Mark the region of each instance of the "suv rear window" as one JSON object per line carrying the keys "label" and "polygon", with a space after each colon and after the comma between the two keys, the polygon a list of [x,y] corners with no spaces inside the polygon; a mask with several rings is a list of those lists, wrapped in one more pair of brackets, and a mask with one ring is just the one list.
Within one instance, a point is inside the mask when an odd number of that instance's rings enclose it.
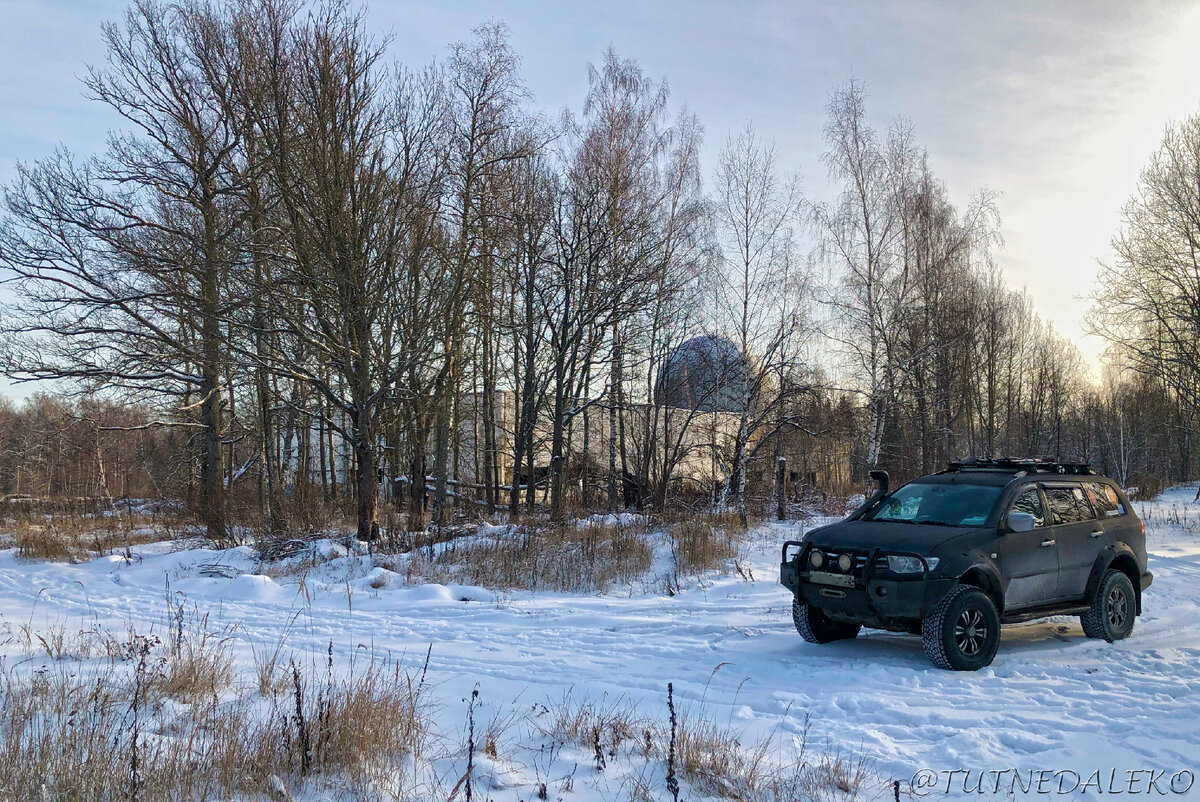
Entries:
{"label": "suv rear window", "polygon": [[977,485],[957,483],[931,483],[913,482],[898,489],[870,514],[867,520],[936,525],[969,526],[983,526],[1003,489],[1001,485]]}
{"label": "suv rear window", "polygon": [[1092,504],[1098,513],[1098,517],[1113,517],[1125,514],[1125,510],[1115,490],[1112,486],[1099,482],[1091,482],[1086,484]]}

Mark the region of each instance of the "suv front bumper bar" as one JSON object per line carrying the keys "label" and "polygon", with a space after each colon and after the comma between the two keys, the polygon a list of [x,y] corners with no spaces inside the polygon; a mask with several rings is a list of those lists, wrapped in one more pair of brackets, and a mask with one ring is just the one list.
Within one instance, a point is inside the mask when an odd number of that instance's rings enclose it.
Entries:
{"label": "suv front bumper bar", "polygon": [[[780,582],[792,591],[797,598],[835,617],[867,624],[898,620],[920,620],[955,584],[955,579],[931,578],[928,562],[924,556],[911,552],[875,549],[870,552],[842,550],[856,557],[856,566],[849,572],[833,573],[810,570],[808,558],[815,544],[788,540],[781,549]],[[876,563],[886,556],[900,556],[918,559],[923,567],[921,573],[901,574],[888,571],[877,572]],[[789,548],[797,546],[801,549],[789,558]],[[864,556],[866,561],[858,568],[857,559]],[[845,577],[834,580],[830,576]]]}

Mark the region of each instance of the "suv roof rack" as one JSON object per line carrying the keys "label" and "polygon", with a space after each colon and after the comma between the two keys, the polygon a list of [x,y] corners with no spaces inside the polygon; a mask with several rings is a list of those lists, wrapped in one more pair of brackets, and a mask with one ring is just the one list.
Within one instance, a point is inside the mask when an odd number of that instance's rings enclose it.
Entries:
{"label": "suv roof rack", "polygon": [[986,458],[970,457],[964,459],[950,462],[944,473],[948,473],[969,470],[995,470],[1007,472],[1026,474],[1044,473],[1086,475],[1096,475],[1090,464],[1062,462],[1056,459],[1043,457],[1015,458]]}

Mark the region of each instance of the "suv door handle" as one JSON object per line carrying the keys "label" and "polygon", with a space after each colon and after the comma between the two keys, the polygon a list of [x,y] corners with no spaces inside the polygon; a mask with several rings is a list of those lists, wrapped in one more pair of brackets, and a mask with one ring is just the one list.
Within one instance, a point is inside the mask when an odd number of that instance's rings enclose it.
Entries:
{"label": "suv door handle", "polygon": [[1092,531],[1089,536],[1093,539],[1098,538],[1103,536],[1104,532],[1102,531]]}
{"label": "suv door handle", "polygon": [[1056,540],[1052,538],[1042,541],[1040,545],[1043,547],[1048,547],[1056,545]]}

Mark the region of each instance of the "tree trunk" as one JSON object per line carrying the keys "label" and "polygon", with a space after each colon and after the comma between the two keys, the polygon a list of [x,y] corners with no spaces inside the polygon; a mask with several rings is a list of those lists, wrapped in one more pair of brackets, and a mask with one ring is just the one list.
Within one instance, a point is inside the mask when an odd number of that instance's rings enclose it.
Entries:
{"label": "tree trunk", "polygon": [[[776,464],[776,484],[777,506],[776,513],[777,519],[781,521],[786,520],[786,490],[787,468],[786,460],[782,455],[777,455]],[[777,446],[776,450],[777,454],[781,449]],[[777,432],[776,436],[778,439],[779,435]]]}
{"label": "tree trunk", "polygon": [[201,419],[204,435],[203,459],[201,469],[202,506],[207,538],[222,543],[227,537],[221,469],[220,415],[221,401],[219,384],[220,380],[221,343],[219,311],[220,299],[217,273],[218,259],[216,240],[216,212],[206,192],[206,207],[204,215],[205,239],[205,262],[200,280],[201,324],[201,377],[200,392],[202,396]]}
{"label": "tree trunk", "polygon": [[365,429],[360,427],[360,421],[356,420],[355,460],[356,464],[357,538],[364,541],[374,541],[378,536],[378,493],[379,481],[374,448],[365,436]]}
{"label": "tree trunk", "polygon": [[200,474],[201,506],[207,538],[222,543],[226,538],[222,483],[220,429],[220,395],[217,388],[218,378],[206,371],[199,389],[204,395],[200,413],[200,421],[203,431],[203,449]]}
{"label": "tree trunk", "polygon": [[551,459],[549,483],[550,499],[550,515],[552,521],[560,522],[564,519],[563,496],[563,469],[564,435],[567,398],[564,356],[560,351],[556,364],[554,413],[552,427]]}
{"label": "tree trunk", "polygon": [[617,407],[619,394],[617,390],[620,378],[619,359],[619,348],[616,344],[617,333],[614,326],[613,362],[610,371],[610,379],[608,415],[608,464],[607,505],[609,511],[617,511],[618,505],[617,452],[618,417]]}
{"label": "tree trunk", "polygon": [[[433,505],[433,523],[439,528],[445,525],[448,486],[450,437],[450,409],[451,401],[449,395],[450,382],[448,375],[437,397],[438,408],[436,414],[435,437],[434,474],[435,479]],[[453,358],[448,356],[448,360]]]}
{"label": "tree trunk", "polygon": [[420,432],[414,431],[412,435],[413,441],[410,445],[411,453],[409,469],[409,479],[406,528],[411,532],[424,530],[425,497],[426,477],[427,471],[425,445],[425,431]]}

